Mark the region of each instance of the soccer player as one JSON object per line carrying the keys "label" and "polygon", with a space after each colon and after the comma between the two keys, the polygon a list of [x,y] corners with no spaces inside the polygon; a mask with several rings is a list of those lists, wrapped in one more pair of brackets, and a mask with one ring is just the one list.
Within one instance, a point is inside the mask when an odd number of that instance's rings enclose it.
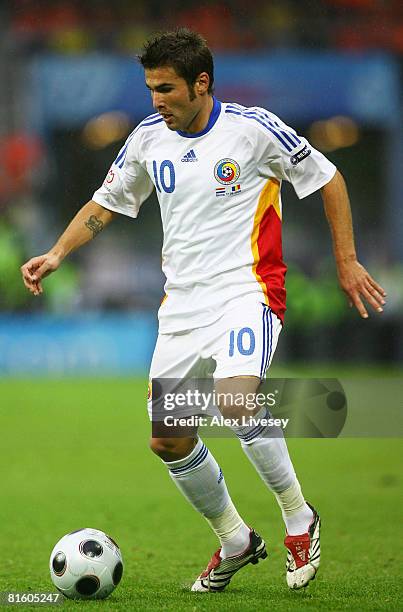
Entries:
{"label": "soccer player", "polygon": [[[155,188],[160,205],[164,236],[162,257],[166,296],[159,311],[159,333],[151,365],[150,378],[183,379],[201,372],[205,362],[214,359],[217,389],[232,392],[255,393],[269,368],[283,323],[285,308],[285,266],[282,259],[280,190],[282,180],[290,181],[300,199],[320,189],[331,232],[339,282],[349,301],[364,319],[368,316],[363,299],[377,312],[382,312],[386,294],[356,258],[349,201],[344,180],[335,166],[274,114],[263,108],[221,102],[213,96],[214,75],[212,55],[201,35],[182,29],[157,35],[146,44],[140,59],[156,113],[147,117],[133,130],[111,167],[102,186],[80,210],[54,246],[43,255],[31,259],[21,267],[25,286],[35,295],[42,293],[42,278],[56,270],[67,255],[97,235],[119,213],[136,218],[142,204]],[[192,586],[194,592],[222,591],[241,567],[267,557],[265,542],[239,515],[226,487],[225,479],[215,459],[197,435],[182,437],[163,431],[151,439],[151,449],[161,458],[181,493],[208,522],[220,540],[220,547]],[[319,529],[321,523],[316,509],[305,501],[283,437],[269,437],[264,426],[233,426],[248,458],[279,503],[286,530],[286,578],[289,588],[303,588],[314,578],[320,561]],[[224,415],[235,413],[230,401],[219,406]],[[255,409],[259,417],[267,412]]]}

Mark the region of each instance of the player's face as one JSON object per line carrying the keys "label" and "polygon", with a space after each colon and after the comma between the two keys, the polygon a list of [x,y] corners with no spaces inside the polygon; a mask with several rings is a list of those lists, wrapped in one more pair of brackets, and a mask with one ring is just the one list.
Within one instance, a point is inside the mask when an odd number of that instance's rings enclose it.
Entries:
{"label": "player's face", "polygon": [[170,130],[179,130],[192,133],[202,130],[207,122],[211,108],[208,109],[206,122],[205,117],[210,98],[207,94],[209,79],[207,73],[201,73],[191,91],[183,78],[177,75],[176,71],[171,66],[163,66],[153,69],[145,69],[146,86],[150,89],[154,108],[159,112]]}

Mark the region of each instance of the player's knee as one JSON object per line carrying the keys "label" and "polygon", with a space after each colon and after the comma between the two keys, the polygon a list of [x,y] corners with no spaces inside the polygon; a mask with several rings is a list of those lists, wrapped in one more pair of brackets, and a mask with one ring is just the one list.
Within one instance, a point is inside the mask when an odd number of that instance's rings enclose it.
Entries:
{"label": "player's knee", "polygon": [[186,457],[193,449],[195,445],[195,440],[192,438],[159,438],[151,437],[150,442],[150,449],[164,461],[174,461]]}
{"label": "player's knee", "polygon": [[243,417],[248,417],[253,416],[258,412],[259,407],[256,403],[256,393],[260,385],[260,379],[253,376],[244,377],[240,376],[238,377],[223,379],[216,381],[216,386],[218,405],[220,412],[225,418],[232,419],[239,419]]}
{"label": "player's knee", "polygon": [[246,401],[245,404],[240,406],[236,405],[219,403],[219,409],[223,417],[227,419],[237,420],[251,417],[256,415],[259,410],[259,406],[250,406]]}

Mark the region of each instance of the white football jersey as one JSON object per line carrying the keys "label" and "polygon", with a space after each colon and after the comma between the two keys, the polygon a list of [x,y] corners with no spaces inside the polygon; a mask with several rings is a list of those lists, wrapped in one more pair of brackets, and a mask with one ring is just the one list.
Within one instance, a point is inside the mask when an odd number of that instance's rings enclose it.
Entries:
{"label": "white football jersey", "polygon": [[247,108],[235,103],[220,103],[216,98],[206,129],[196,134],[170,131],[158,113],[143,120],[131,134],[112,165],[102,186],[94,193],[93,200],[109,210],[136,217],[142,204],[155,187],[160,205],[163,229],[162,268],[166,277],[165,296],[159,311],[160,333],[170,333],[209,325],[220,317],[230,302],[247,294],[266,303],[282,321],[285,310],[285,265],[282,259],[281,232],[281,183],[283,179],[291,182],[299,198],[304,198],[329,182],[336,172],[335,166],[274,114],[260,107]]}

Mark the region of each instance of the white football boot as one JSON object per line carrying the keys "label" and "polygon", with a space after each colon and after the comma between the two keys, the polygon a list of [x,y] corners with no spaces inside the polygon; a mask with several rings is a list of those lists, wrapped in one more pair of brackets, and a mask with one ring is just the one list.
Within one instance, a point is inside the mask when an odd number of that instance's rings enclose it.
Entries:
{"label": "white football boot", "polygon": [[192,586],[191,591],[196,592],[216,592],[223,591],[237,571],[249,563],[257,564],[260,559],[265,559],[267,555],[265,543],[261,537],[251,528],[250,535],[250,543],[247,549],[239,555],[230,557],[223,559],[220,557],[221,547],[216,551],[212,557],[205,571],[201,573]]}
{"label": "white football boot", "polygon": [[284,543],[288,550],[286,562],[286,575],[287,585],[292,589],[299,589],[307,586],[309,582],[315,578],[320,562],[320,517],[314,508],[308,504],[313,512],[313,519],[306,533],[299,535],[291,536],[287,534]]}

